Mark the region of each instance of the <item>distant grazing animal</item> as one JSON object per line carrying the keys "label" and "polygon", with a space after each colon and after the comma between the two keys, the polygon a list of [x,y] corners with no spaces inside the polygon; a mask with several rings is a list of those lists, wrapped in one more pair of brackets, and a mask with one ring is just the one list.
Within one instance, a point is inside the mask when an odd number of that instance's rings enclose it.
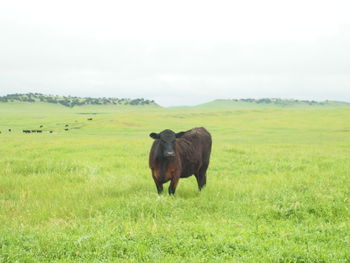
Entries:
{"label": "distant grazing animal", "polygon": [[42,133],[42,130],[37,130],[37,133]]}
{"label": "distant grazing animal", "polygon": [[53,133],[53,131],[49,131],[49,133]]}
{"label": "distant grazing animal", "polygon": [[38,131],[36,130],[31,130],[32,133],[36,133]]}
{"label": "distant grazing animal", "polygon": [[23,130],[23,133],[31,133],[31,130]]}
{"label": "distant grazing animal", "polygon": [[70,129],[66,128],[63,130],[67,131]]}
{"label": "distant grazing animal", "polygon": [[66,124],[65,127],[68,127],[70,125]]}
{"label": "distant grazing animal", "polygon": [[11,132],[11,129],[8,129],[9,132]]}
{"label": "distant grazing animal", "polygon": [[43,128],[43,124],[42,126],[41,124],[39,128]]}
{"label": "distant grazing animal", "polygon": [[86,120],[93,120],[93,118],[89,118]]}
{"label": "distant grazing animal", "polygon": [[188,177],[194,174],[197,180],[199,191],[206,185],[206,172],[209,164],[212,142],[210,133],[205,128],[201,127],[199,128],[194,128],[185,132],[176,133],[171,130],[167,129],[159,133],[151,133],[150,137],[155,139],[151,148],[149,158],[149,166],[152,171],[152,176],[156,185],[158,193],[159,195],[163,190],[163,184],[171,180],[168,190],[169,194],[174,194],[178,183],[179,179]]}

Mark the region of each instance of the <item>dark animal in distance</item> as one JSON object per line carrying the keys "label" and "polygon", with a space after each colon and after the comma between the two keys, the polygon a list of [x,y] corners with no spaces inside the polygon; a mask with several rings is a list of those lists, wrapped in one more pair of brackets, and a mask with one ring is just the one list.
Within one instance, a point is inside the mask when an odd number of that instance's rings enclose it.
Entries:
{"label": "dark animal in distance", "polygon": [[171,180],[168,190],[169,194],[174,194],[178,183],[179,179],[188,177],[194,174],[197,180],[199,191],[206,185],[206,172],[209,164],[212,142],[210,133],[205,128],[201,127],[199,128],[194,128],[185,132],[176,133],[171,130],[167,129],[159,133],[151,133],[150,137],[155,139],[151,148],[149,158],[149,166],[152,171],[152,176],[156,185],[159,195],[163,190],[163,184]]}
{"label": "dark animal in distance", "polygon": [[66,124],[65,127],[68,127],[70,125]]}
{"label": "dark animal in distance", "polygon": [[24,130],[21,132],[26,133],[31,133],[31,130]]}
{"label": "dark animal in distance", "polygon": [[66,128],[63,130],[67,131],[70,129]]}
{"label": "dark animal in distance", "polygon": [[52,129],[50,132],[49,130],[49,133],[53,133]]}
{"label": "dark animal in distance", "polygon": [[43,128],[43,124],[42,126],[41,124],[39,128]]}
{"label": "dark animal in distance", "polygon": [[9,132],[11,132],[11,129],[8,129]]}
{"label": "dark animal in distance", "polygon": [[93,120],[93,118],[89,118],[86,120]]}
{"label": "dark animal in distance", "polygon": [[[30,132],[33,133],[42,133],[42,130],[35,129],[33,130],[28,130],[26,131],[30,131],[25,133],[30,133]],[[24,129],[23,132],[25,132],[25,131]]]}

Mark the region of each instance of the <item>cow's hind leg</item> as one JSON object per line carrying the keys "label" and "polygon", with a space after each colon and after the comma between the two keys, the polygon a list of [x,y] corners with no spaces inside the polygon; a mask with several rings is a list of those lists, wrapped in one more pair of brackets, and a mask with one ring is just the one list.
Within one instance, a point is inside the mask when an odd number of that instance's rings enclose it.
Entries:
{"label": "cow's hind leg", "polygon": [[206,173],[208,166],[209,165],[203,165],[199,170],[198,174],[195,175],[196,177],[199,190],[201,191],[202,189],[206,184]]}

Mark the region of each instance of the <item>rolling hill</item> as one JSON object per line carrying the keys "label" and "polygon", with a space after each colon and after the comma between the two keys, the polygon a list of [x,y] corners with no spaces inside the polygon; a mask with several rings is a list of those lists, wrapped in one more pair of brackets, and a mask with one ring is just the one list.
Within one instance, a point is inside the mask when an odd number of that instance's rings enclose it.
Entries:
{"label": "rolling hill", "polygon": [[[100,98],[83,97],[48,95],[37,93],[29,93],[25,94],[9,94],[4,96],[0,96],[0,104],[19,103],[34,105],[43,104],[48,104],[68,107],[69,108],[80,106],[149,106],[161,107],[153,100],[149,100],[142,98],[133,99],[125,98],[108,98],[104,97]],[[350,102],[330,101],[331,100],[322,101],[289,99],[270,98],[254,99],[247,98],[249,99],[219,99],[194,106],[181,106],[169,107],[175,109],[244,109],[267,108],[339,108],[350,107]]]}
{"label": "rolling hill", "polygon": [[347,102],[331,101],[328,100],[319,102],[315,101],[302,100],[288,99],[284,99],[267,98],[263,99],[220,99],[209,102],[192,107],[190,108],[205,109],[228,109],[261,108],[314,108],[329,108],[350,107],[350,103]]}

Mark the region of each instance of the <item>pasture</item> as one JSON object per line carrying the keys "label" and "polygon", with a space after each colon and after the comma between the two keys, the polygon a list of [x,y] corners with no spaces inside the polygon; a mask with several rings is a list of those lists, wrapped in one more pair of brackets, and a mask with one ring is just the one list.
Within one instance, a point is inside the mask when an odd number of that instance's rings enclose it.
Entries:
{"label": "pasture", "polygon": [[[251,109],[166,109],[150,106],[84,106],[69,108],[57,105],[21,103],[1,103],[0,108],[0,214],[0,262],[225,262],[350,262],[350,108],[285,109],[281,108]],[[148,134],[170,128],[177,132],[202,125],[212,134],[213,146],[206,187],[202,192],[198,192],[195,178],[180,179],[175,196],[158,195],[148,167],[148,156],[152,141]],[[23,134],[22,129],[39,129],[42,124],[43,133]]]}

